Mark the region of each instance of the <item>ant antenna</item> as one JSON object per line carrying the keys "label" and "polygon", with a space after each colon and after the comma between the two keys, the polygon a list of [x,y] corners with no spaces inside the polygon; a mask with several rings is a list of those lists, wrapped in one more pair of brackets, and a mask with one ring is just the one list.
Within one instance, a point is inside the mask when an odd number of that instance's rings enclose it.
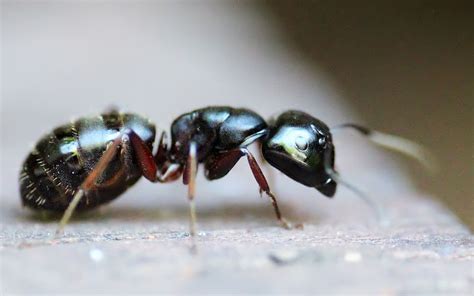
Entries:
{"label": "ant antenna", "polygon": [[331,149],[326,149],[326,152],[324,154],[324,165],[325,171],[329,176],[332,179],[337,183],[344,186],[352,191],[374,211],[377,220],[380,225],[385,226],[389,226],[389,221],[387,218],[387,216],[381,207],[376,203],[367,195],[354,185],[342,178],[341,175],[332,168],[332,161],[331,152],[335,150],[331,143]]}
{"label": "ant antenna", "polygon": [[358,132],[366,137],[375,144],[400,153],[415,159],[425,167],[431,174],[435,174],[438,170],[437,162],[434,156],[426,148],[415,142],[402,137],[376,131],[360,125],[352,123],[345,123],[332,128],[331,131],[339,129],[350,128]]}

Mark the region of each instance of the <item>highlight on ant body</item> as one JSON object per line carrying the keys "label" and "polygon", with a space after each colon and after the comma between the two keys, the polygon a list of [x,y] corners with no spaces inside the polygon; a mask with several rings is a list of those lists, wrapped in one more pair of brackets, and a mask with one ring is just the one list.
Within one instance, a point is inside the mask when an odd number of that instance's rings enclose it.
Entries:
{"label": "highlight on ant body", "polygon": [[[166,183],[181,179],[187,185],[190,216],[190,233],[193,237],[196,232],[195,193],[196,184],[195,177],[199,165],[204,165],[206,178],[210,181],[224,177],[242,157],[246,158],[250,169],[261,192],[266,194],[270,199],[278,222],[285,228],[291,228],[290,224],[282,215],[275,195],[272,191],[257,161],[247,147],[254,143],[260,143],[262,155],[269,164],[300,184],[314,188],[326,197],[334,197],[338,184],[348,187],[373,208],[379,220],[385,219],[381,209],[358,188],[340,176],[334,167],[335,149],[330,128],[324,123],[308,114],[298,111],[286,111],[268,123],[259,115],[248,109],[218,106],[199,109],[179,116],[171,125],[171,138],[168,142],[166,131],[161,134],[156,153],[152,154],[156,131],[155,125],[140,115],[112,110],[95,117],[85,117],[58,127],[41,138],[24,162],[20,176],[20,191],[23,204],[34,210],[43,210],[64,213],[55,234],[60,234],[74,212],[89,210],[111,201],[119,196],[143,176],[151,182]],[[344,124],[335,128],[350,128],[359,132],[375,143],[409,155],[428,165],[432,163],[424,149],[414,142],[395,136],[377,132],[355,124]]]}

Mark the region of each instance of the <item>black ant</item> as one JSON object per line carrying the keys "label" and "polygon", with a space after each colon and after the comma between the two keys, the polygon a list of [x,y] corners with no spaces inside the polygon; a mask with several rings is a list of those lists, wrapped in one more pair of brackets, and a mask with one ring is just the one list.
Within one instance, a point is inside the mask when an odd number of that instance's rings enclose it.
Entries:
{"label": "black ant", "polygon": [[[195,178],[198,165],[204,163],[206,179],[213,180],[222,178],[231,170],[241,157],[246,157],[252,173],[262,192],[270,197],[278,222],[287,229],[291,226],[282,216],[275,197],[258,163],[247,147],[254,142],[259,142],[264,159],[271,165],[301,184],[315,188],[325,196],[333,197],[338,183],[349,187],[368,202],[371,202],[357,188],[343,180],[334,169],[335,150],[330,128],[323,122],[303,112],[297,111],[287,111],[268,123],[252,110],[227,107],[207,107],[181,115],[171,124],[171,142],[168,147],[166,133],[162,132],[156,154],[152,154],[156,127],[147,119],[137,114],[123,113],[113,110],[96,117],[85,117],[55,129],[40,140],[24,162],[20,177],[20,190],[23,204],[31,209],[64,212],[57,233],[61,232],[75,210],[88,210],[113,200],[138,181],[142,175],[152,182],[173,182],[182,176],[183,183],[187,185],[191,219],[190,235],[195,235]],[[352,128],[378,143],[422,159],[423,155],[419,146],[407,140],[373,131],[355,124],[347,124],[338,127]]]}

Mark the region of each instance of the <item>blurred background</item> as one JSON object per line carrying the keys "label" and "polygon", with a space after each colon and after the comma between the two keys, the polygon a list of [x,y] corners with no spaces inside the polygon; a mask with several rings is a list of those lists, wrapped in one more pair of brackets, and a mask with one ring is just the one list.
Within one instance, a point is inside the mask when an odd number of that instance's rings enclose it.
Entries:
{"label": "blurred background", "polygon": [[[440,161],[441,173],[432,177],[406,159],[382,152],[350,133],[337,136],[338,166],[343,173],[364,188],[379,187],[380,198],[415,190],[432,194],[449,206],[464,222],[473,227],[473,139],[474,17],[472,1],[135,1],[2,1],[1,72],[1,201],[4,214],[19,207],[17,175],[24,158],[42,134],[74,117],[97,113],[112,105],[148,116],[162,129],[167,129],[175,117],[192,109],[213,104],[249,107],[267,118],[286,109],[302,109],[332,125],[350,120],[415,140],[431,149]],[[216,203],[215,195],[229,195],[237,201],[242,194],[255,199],[255,188],[245,164],[239,166],[226,180],[209,183],[201,179],[199,186],[200,203]],[[143,182],[117,204],[170,202],[171,197],[183,204],[185,188],[177,192],[178,184],[156,186]],[[275,185],[284,198],[290,194],[318,195],[277,174]]]}
{"label": "blurred background", "polygon": [[289,1],[278,1],[266,6],[275,16],[289,43],[302,52],[311,64],[324,69],[337,84],[346,101],[369,126],[413,139],[428,147],[438,158],[441,170],[437,176],[430,177],[412,166],[409,175],[423,189],[433,193],[459,215],[472,229],[474,225],[473,160],[474,46],[474,1],[370,1],[303,1],[296,3]]}

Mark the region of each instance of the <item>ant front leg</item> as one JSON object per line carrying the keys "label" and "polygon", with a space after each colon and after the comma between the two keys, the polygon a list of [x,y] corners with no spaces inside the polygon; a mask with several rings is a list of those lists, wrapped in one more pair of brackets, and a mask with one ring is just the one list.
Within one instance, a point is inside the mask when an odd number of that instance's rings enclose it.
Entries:
{"label": "ant front leg", "polygon": [[248,162],[252,172],[255,179],[259,185],[260,189],[260,193],[264,191],[266,195],[270,197],[277,218],[280,223],[284,228],[288,229],[292,228],[291,224],[284,218],[283,218],[279,209],[277,201],[275,196],[272,192],[264,175],[260,167],[257,162],[253,156],[247,148],[240,148],[247,157]]}
{"label": "ant front leg", "polygon": [[174,181],[178,179],[182,176],[183,172],[183,165],[176,163],[170,163],[168,156],[168,152],[167,137],[166,132],[162,132],[158,146],[158,149],[154,157],[155,162],[158,169],[157,181],[161,183],[166,183]]}
{"label": "ant front leg", "polygon": [[226,175],[235,165],[242,156],[246,155],[252,173],[259,186],[260,193],[265,192],[266,195],[270,197],[277,219],[282,226],[287,229],[291,229],[291,225],[282,216],[275,196],[272,192],[262,171],[256,160],[247,148],[239,148],[223,152],[209,158],[206,162],[206,177],[210,180],[219,179]]}
{"label": "ant front leg", "polygon": [[[194,200],[195,192],[195,179],[197,171],[197,148],[194,142],[191,143],[189,149],[189,153],[184,172],[183,171],[183,166],[179,164],[168,163],[166,155],[166,144],[164,144],[165,133],[162,134],[157,154],[154,157],[150,150],[142,140],[133,131],[129,135],[133,148],[143,175],[149,180],[153,182],[160,182],[164,183],[173,181],[183,175],[183,183],[188,185],[188,195],[190,215],[190,233],[193,238],[196,233],[196,213]],[[158,170],[155,161],[164,167],[166,167],[165,172],[161,172],[162,168]]]}

